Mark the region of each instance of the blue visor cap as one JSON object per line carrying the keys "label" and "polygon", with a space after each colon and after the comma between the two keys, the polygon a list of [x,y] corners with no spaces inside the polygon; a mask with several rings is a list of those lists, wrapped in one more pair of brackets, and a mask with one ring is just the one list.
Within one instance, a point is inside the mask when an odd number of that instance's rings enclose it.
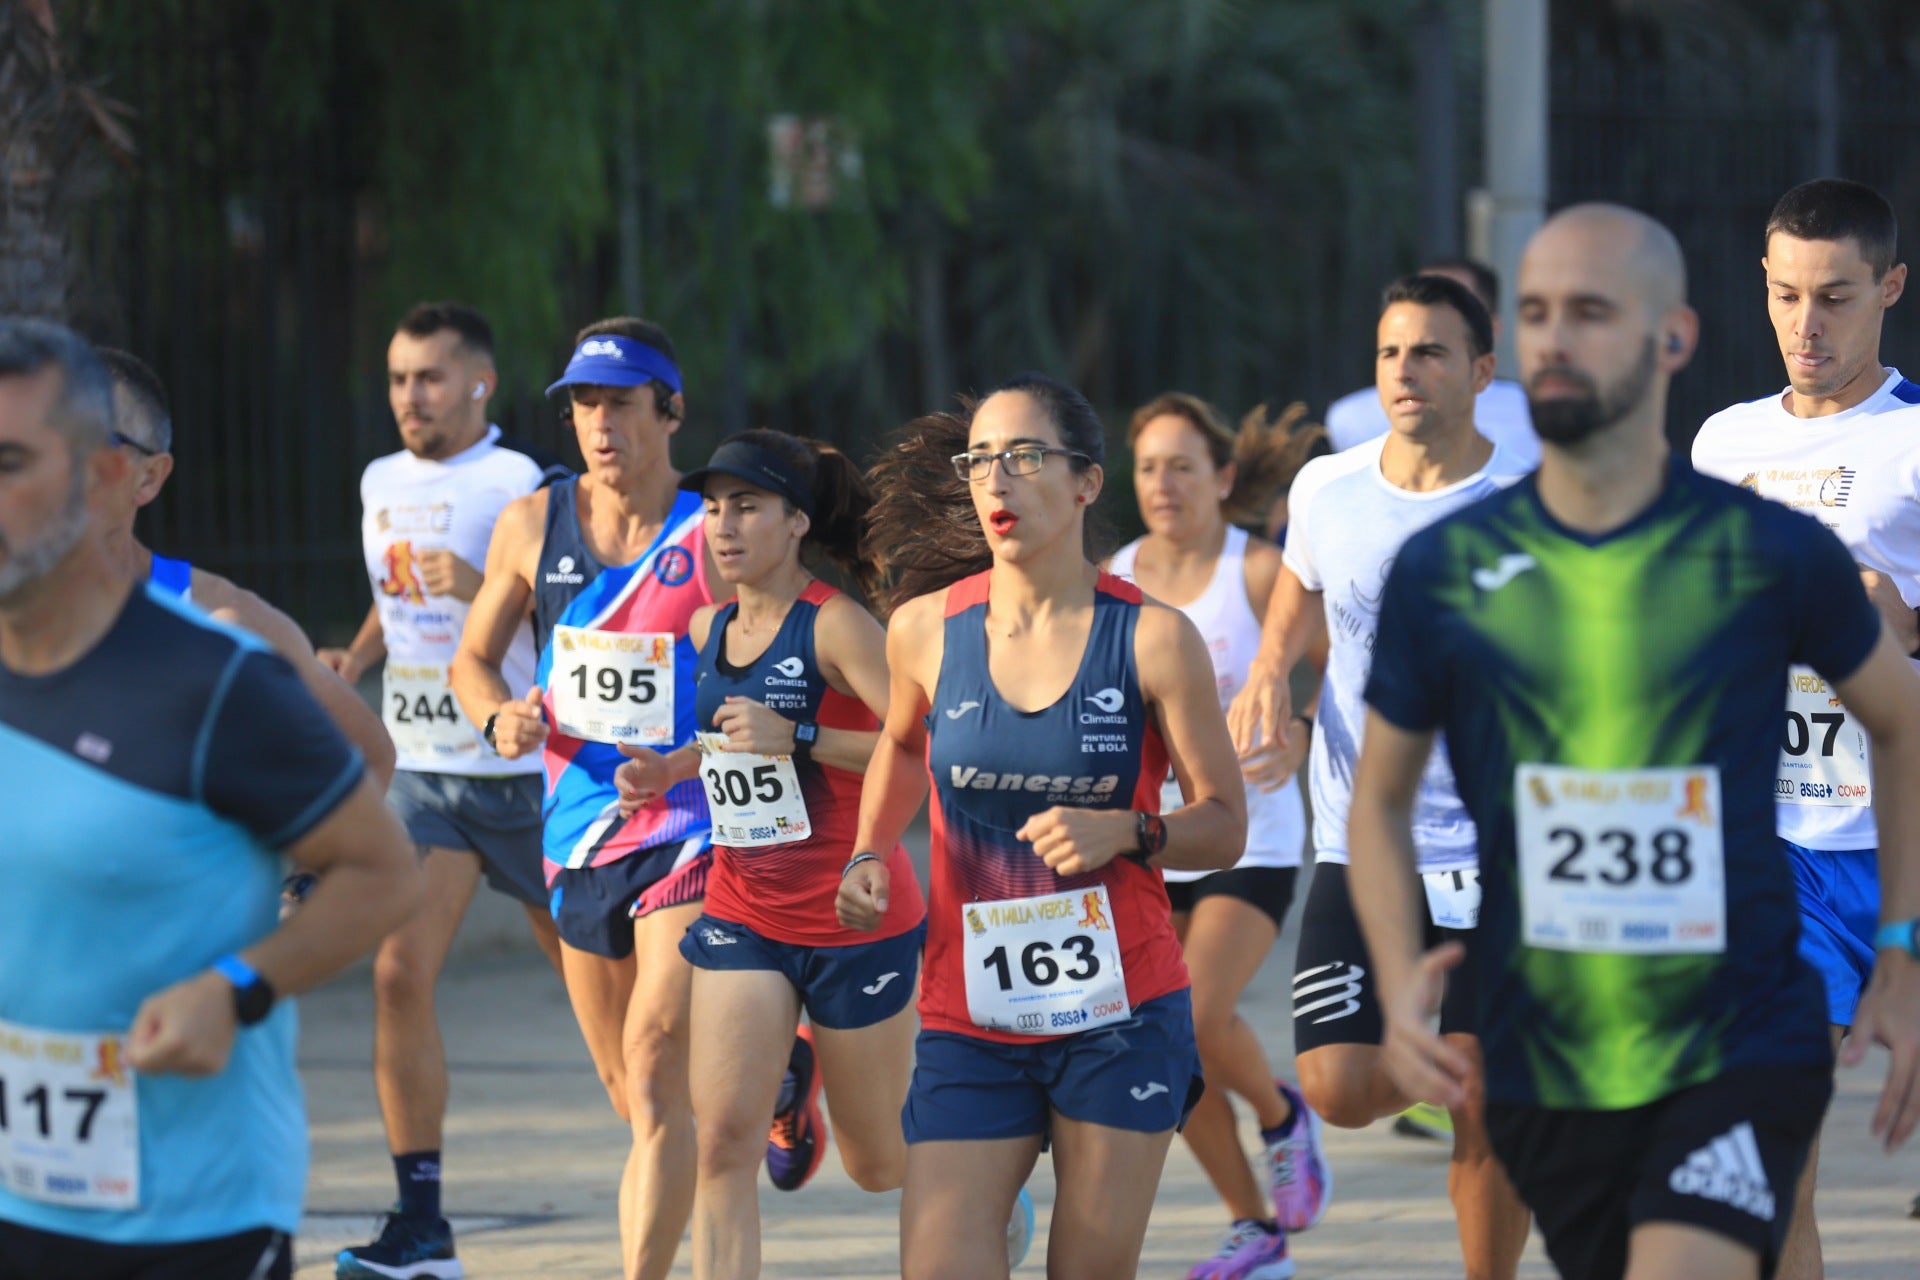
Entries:
{"label": "blue visor cap", "polygon": [[679,489],[702,493],[708,479],[717,474],[732,476],[756,487],[783,497],[811,518],[813,514],[812,493],[777,455],[748,441],[730,438],[718,447],[707,465],[682,477],[678,485]]}
{"label": "blue visor cap", "polygon": [[658,380],[677,393],[682,391],[681,374],[672,359],[654,347],[626,337],[608,334],[586,338],[580,343],[559,380],[547,388],[546,394],[550,396],[572,385],[637,386]]}

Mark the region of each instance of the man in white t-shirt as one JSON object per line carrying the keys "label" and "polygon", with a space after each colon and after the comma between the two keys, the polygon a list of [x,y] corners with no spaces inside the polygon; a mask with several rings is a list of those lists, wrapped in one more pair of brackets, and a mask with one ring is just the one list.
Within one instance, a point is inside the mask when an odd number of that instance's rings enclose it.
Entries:
{"label": "man in white t-shirt", "polygon": [[[558,968],[557,934],[548,911],[541,859],[543,781],[538,758],[508,761],[496,754],[462,712],[447,679],[496,519],[507,504],[565,473],[557,464],[506,442],[486,418],[486,403],[496,383],[491,329],[480,313],[458,303],[416,305],[400,322],[388,351],[389,397],[405,449],[371,462],[362,477],[363,541],[375,602],[350,648],[321,653],[350,682],[385,656],[382,711],[399,756],[389,798],[423,855],[428,889],[421,909],[383,944],[375,961],[375,1077],[399,1190],[399,1205],[375,1242],[339,1254],[339,1277],[459,1276],[451,1234],[440,1208],[440,1152],[449,1081],[433,1001],[441,966],[483,871],[492,887],[520,901],[543,950]],[[532,686],[535,661],[531,631],[524,623],[505,662],[515,689]]]}
{"label": "man in white t-shirt", "polygon": [[[1501,448],[1524,469],[1537,468],[1541,453],[1523,388],[1510,380],[1494,378],[1476,395],[1475,428]],[[1355,391],[1331,403],[1324,418],[1329,441],[1337,453],[1386,435],[1390,425],[1377,388],[1370,386]],[[1498,276],[1490,267],[1472,259],[1449,259],[1432,262],[1420,269],[1419,274],[1445,276],[1471,290],[1492,319],[1496,344],[1500,333]]]}
{"label": "man in white t-shirt", "polygon": [[[1789,378],[1787,390],[1723,410],[1704,423],[1692,447],[1696,468],[1803,511],[1831,529],[1853,553],[1872,597],[1902,648],[1912,654],[1919,638],[1913,606],[1920,603],[1920,387],[1880,362],[1882,318],[1903,292],[1907,267],[1895,260],[1897,228],[1893,209],[1879,193],[1857,183],[1827,179],[1802,184],[1779,199],[1766,227],[1765,275],[1769,310]],[[1810,669],[1795,668],[1788,692],[1783,748],[1776,784],[1778,830],[1794,869],[1801,906],[1800,952],[1824,977],[1836,1046],[1848,1027],[1873,964],[1880,906],[1871,771],[1864,729]],[[1822,1274],[1813,1200],[1815,1160],[1809,1160],[1778,1274],[1784,1280],[1800,1280]]]}
{"label": "man in white t-shirt", "polygon": [[[1389,285],[1378,327],[1377,395],[1393,427],[1384,438],[1306,464],[1293,484],[1284,561],[1264,619],[1261,649],[1228,715],[1242,758],[1259,759],[1282,732],[1312,731],[1310,771],[1315,868],[1303,909],[1294,980],[1294,1032],[1299,1080],[1310,1105],[1331,1124],[1360,1128],[1409,1106],[1383,1066],[1381,1009],[1349,886],[1346,824],[1365,714],[1364,698],[1385,578],[1403,542],[1415,532],[1517,480],[1527,469],[1476,429],[1475,402],[1494,369],[1492,318],[1473,292],[1453,279],[1423,273]],[[1516,1274],[1529,1217],[1486,1142],[1483,1098],[1477,1087],[1453,1117],[1454,1147],[1449,1179],[1468,1276],[1496,1280]],[[1432,754],[1413,819],[1434,937],[1470,938],[1478,914],[1477,836],[1458,796],[1443,746]],[[1331,643],[1316,719],[1290,715],[1287,675],[1324,630]],[[1440,1028],[1475,1059],[1470,961],[1450,979]]]}

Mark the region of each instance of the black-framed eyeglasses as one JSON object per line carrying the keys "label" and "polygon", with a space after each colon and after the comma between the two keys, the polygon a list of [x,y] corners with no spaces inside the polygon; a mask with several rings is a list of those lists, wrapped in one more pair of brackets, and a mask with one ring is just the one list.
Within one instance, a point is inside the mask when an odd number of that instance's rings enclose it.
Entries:
{"label": "black-framed eyeglasses", "polygon": [[158,455],[159,450],[134,439],[119,431],[115,430],[111,434],[110,439],[114,445],[127,447],[144,457],[153,457]]}
{"label": "black-framed eyeglasses", "polygon": [[996,458],[1000,463],[1004,474],[1010,476],[1032,475],[1040,470],[1047,456],[1056,455],[1079,459],[1090,464],[1093,460],[1083,452],[1044,445],[1021,445],[995,453],[965,453],[954,455],[950,459],[956,473],[961,479],[976,483],[987,479]]}

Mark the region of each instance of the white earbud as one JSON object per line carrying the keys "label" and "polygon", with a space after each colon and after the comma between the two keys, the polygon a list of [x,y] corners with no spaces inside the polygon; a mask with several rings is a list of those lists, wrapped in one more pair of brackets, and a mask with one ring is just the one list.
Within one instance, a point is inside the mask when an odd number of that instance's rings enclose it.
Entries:
{"label": "white earbud", "polygon": [[485,382],[476,382],[471,393],[471,398],[476,401],[482,399],[485,393]]}

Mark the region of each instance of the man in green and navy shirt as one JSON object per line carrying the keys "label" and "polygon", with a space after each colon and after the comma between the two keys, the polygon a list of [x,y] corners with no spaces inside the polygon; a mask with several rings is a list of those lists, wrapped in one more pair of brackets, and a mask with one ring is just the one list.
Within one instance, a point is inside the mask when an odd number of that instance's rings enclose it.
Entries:
{"label": "man in green and navy shirt", "polygon": [[[1412,1095],[1450,1099],[1467,1066],[1425,1023],[1458,944],[1422,956],[1407,811],[1435,732],[1443,731],[1461,795],[1481,834],[1482,907],[1476,953],[1489,1137],[1569,1280],[1618,1280],[1632,1248],[1637,1275],[1735,1279],[1771,1275],[1830,1086],[1825,1004],[1818,978],[1794,948],[1799,919],[1793,877],[1773,833],[1773,779],[1786,668],[1804,663],[1829,681],[1873,736],[1876,767],[1890,778],[1920,770],[1920,683],[1881,625],[1845,547],[1813,520],[1695,472],[1664,445],[1665,390],[1696,338],[1678,247],[1664,227],[1630,210],[1590,204],[1559,213],[1531,242],[1521,267],[1518,349],[1545,458],[1537,475],[1439,522],[1407,542],[1388,581],[1367,698],[1370,712],[1350,823],[1354,882],[1388,1017],[1388,1067]],[[1899,1141],[1920,1117],[1920,1099],[1899,1116],[1920,1048],[1920,958],[1888,947],[1856,1025],[1896,1049],[1881,1129]],[[1888,814],[1883,849],[1889,922],[1920,916],[1920,819]]]}

